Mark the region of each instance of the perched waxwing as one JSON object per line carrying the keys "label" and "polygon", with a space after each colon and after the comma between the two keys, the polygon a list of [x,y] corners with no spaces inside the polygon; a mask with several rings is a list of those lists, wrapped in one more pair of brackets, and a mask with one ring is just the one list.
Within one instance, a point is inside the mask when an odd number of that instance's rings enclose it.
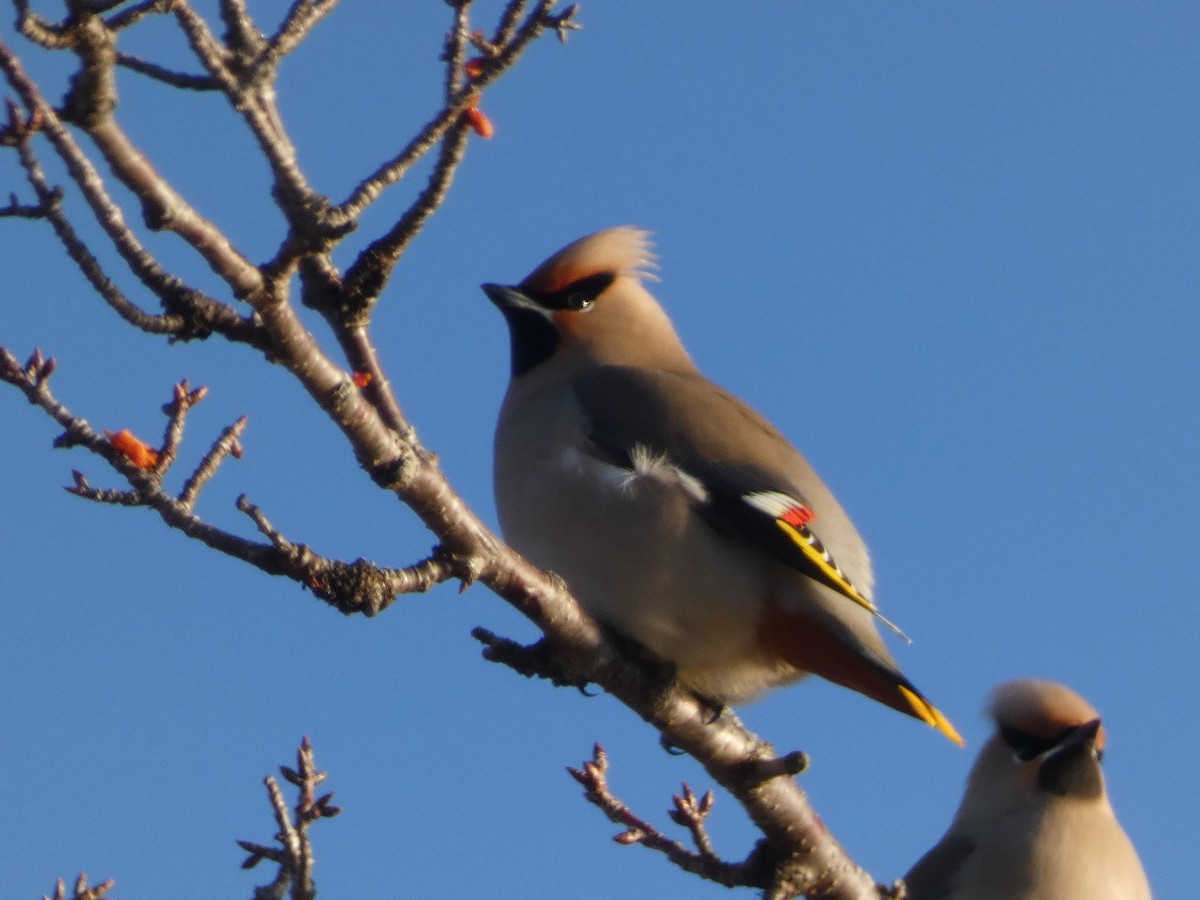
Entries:
{"label": "perched waxwing", "polygon": [[886,623],[872,601],[873,575],[866,547],[842,508],[799,452],[760,414],[702,376],[644,281],[654,262],[646,231],[620,226],[582,238],[552,256],[516,286],[484,285],[483,290],[505,316],[511,336],[512,379],[500,413],[495,442],[494,486],[500,523],[507,542],[533,562],[562,576],[578,600],[600,621],[676,667],[678,681],[717,704],[742,702],[813,672],[929,724],[961,744],[950,722],[902,675],[876,629],[875,619]]}
{"label": "perched waxwing", "polygon": [[1048,681],[1016,680],[995,690],[989,711],[997,730],[981,751],[969,777],[965,796],[946,835],[906,875],[909,900],[1147,900],[1152,896],[1136,851],[1115,817],[1108,800],[1100,763],[1106,736],[1094,707],[1067,687]]}

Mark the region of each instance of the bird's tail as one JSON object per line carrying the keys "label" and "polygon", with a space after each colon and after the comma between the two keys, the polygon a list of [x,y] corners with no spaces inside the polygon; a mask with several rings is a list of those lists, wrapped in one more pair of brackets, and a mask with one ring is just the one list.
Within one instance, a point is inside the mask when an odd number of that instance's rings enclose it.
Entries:
{"label": "bird's tail", "polygon": [[830,622],[819,622],[800,613],[773,605],[760,627],[760,637],[766,647],[796,667],[848,688],[930,725],[956,744],[963,746],[964,741],[952,724],[899,670],[891,660],[864,645],[851,634]]}

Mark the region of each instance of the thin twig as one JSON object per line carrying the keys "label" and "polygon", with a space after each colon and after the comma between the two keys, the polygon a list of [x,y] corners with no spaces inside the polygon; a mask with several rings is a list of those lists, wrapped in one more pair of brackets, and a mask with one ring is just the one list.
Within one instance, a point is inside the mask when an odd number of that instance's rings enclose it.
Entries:
{"label": "thin twig", "polygon": [[384,164],[355,188],[348,199],[335,209],[337,213],[353,220],[388,187],[403,178],[409,169],[440,141],[447,130],[455,124],[463,112],[473,101],[473,94],[493,82],[515,64],[529,44],[545,30],[545,19],[555,0],[540,0],[516,31],[513,37],[489,65],[486,71],[468,87],[464,87],[434,118],[430,120],[397,156]]}
{"label": "thin twig", "polygon": [[15,195],[10,197],[10,203],[0,208],[0,218],[43,219],[47,218],[47,209],[43,204],[31,205],[24,205],[19,202]]}
{"label": "thin twig", "polygon": [[231,306],[203,295],[164,273],[162,287],[170,287],[170,293],[161,296],[163,304],[173,311],[162,314],[151,314],[133,303],[107,274],[97,259],[77,234],[63,210],[61,189],[50,187],[30,144],[19,147],[19,154],[29,182],[42,202],[46,216],[67,253],[100,296],[128,323],[147,333],[168,335],[174,339],[185,340],[204,338],[217,331],[232,341],[266,349],[266,337],[253,319],[241,316]]}
{"label": "thin twig", "polygon": [[460,0],[454,7],[454,22],[446,37],[446,45],[442,58],[445,69],[445,81],[444,96],[447,101],[452,101],[463,86],[465,77],[463,67],[469,36],[469,10],[472,0]]}
{"label": "thin twig", "polygon": [[544,638],[531,645],[524,645],[510,639],[499,636],[481,626],[471,630],[471,636],[484,645],[483,657],[489,661],[502,664],[527,677],[535,677],[544,679],[559,687],[573,687],[586,694],[589,682]]}
{"label": "thin twig", "polygon": [[270,540],[273,547],[290,562],[292,570],[303,575],[303,583],[316,595],[345,614],[362,613],[370,617],[386,609],[399,595],[426,591],[435,585],[454,577],[455,563],[446,553],[440,551],[411,566],[400,568],[384,568],[362,559],[348,563],[319,556],[305,545],[293,543],[278,531],[261,511],[243,495],[237,499],[237,508],[252,520],[260,532]]}
{"label": "thin twig", "polygon": [[465,153],[470,128],[465,120],[460,120],[446,132],[435,168],[422,192],[391,229],[361,252],[344,276],[344,302],[349,311],[349,321],[352,325],[366,316],[386,285],[392,271],[406,249],[432,214],[442,203]]}
{"label": "thin twig", "polygon": [[311,32],[314,27],[337,5],[338,0],[296,0],[276,31],[259,50],[256,57],[245,72],[244,79],[245,84],[254,84],[265,78],[272,78],[281,59],[296,48]]}
{"label": "thin twig", "polygon": [[219,15],[226,28],[225,43],[233,53],[239,56],[250,56],[260,52],[266,40],[251,16],[244,0],[219,0]]}
{"label": "thin twig", "polygon": [[60,25],[54,24],[30,10],[27,0],[13,0],[18,14],[17,26],[20,33],[29,40],[47,49],[56,50],[72,47],[72,39],[67,29]]}
{"label": "thin twig", "polygon": [[193,390],[186,379],[174,386],[172,400],[163,407],[163,412],[169,417],[164,433],[163,443],[159,453],[159,460],[156,468],[159,473],[165,473],[171,466],[175,460],[182,438],[187,415],[193,407],[203,400],[207,393],[207,388],[202,386]]}
{"label": "thin twig", "polygon": [[57,879],[54,895],[43,895],[42,900],[105,900],[109,897],[108,892],[115,884],[115,879],[109,879],[99,884],[89,887],[87,873],[79,873],[69,896],[63,879]]}
{"label": "thin twig", "polygon": [[72,469],[73,485],[66,488],[67,492],[79,497],[98,503],[131,507],[145,506],[142,495],[135,491],[125,491],[114,489],[100,489],[92,487],[82,472]]}
{"label": "thin twig", "polygon": [[198,75],[171,70],[128,53],[117,50],[115,60],[117,65],[147,76],[162,83],[182,89],[200,91],[212,91],[218,88],[217,81],[210,76]]}
{"label": "thin twig", "polygon": [[[685,794],[692,800],[691,806],[679,796],[673,798],[675,806],[672,816],[677,822],[685,825],[696,839],[699,850],[693,851],[669,837],[635,813],[612,793],[607,783],[608,757],[599,743],[593,748],[593,757],[577,769],[568,767],[567,771],[585,788],[585,798],[603,812],[612,821],[626,829],[612,838],[622,845],[640,844],[661,853],[682,870],[728,887],[743,886],[765,888],[769,885],[772,871],[760,848],[756,848],[745,861],[738,863],[724,862],[713,852],[710,841],[703,827],[703,820],[711,808],[711,791],[704,803],[697,803],[688,786],[684,785]],[[680,821],[684,816],[678,812],[687,809],[686,821]]]}
{"label": "thin twig", "polygon": [[[261,274],[216,225],[201,215],[163,178],[153,165],[129,139],[112,114],[116,101],[113,67],[115,63],[114,36],[96,19],[83,18],[76,27],[76,49],[84,69],[74,81],[64,105],[68,118],[88,133],[113,173],[141,201],[144,221],[150,230],[168,230],[177,234],[192,247],[227,284],[236,296],[245,299],[266,288]],[[176,13],[183,3],[177,0]]]}
{"label": "thin twig", "polygon": [[705,826],[705,822],[715,803],[714,791],[708,790],[702,797],[697,798],[689,785],[685,781],[681,785],[681,793],[672,797],[674,808],[669,814],[676,823],[688,828],[700,856],[711,861],[719,861]]}
{"label": "thin twig", "polygon": [[193,509],[199,493],[216,472],[225,459],[231,455],[237,458],[243,454],[239,440],[248,420],[246,416],[242,416],[232,424],[226,427],[204,456],[193,472],[186,481],[177,499],[183,508],[189,511]]}
{"label": "thin twig", "polygon": [[98,294],[127,322],[148,333],[158,334],[181,335],[185,332],[185,319],[179,315],[156,315],[148,313],[129,300],[114,282],[108,277],[100,263],[77,234],[62,208],[62,190],[49,185],[41,165],[33,150],[31,142],[26,139],[18,147],[19,159],[29,182],[39,199],[44,218],[49,221],[66,252]]}
{"label": "thin twig", "polygon": [[317,894],[312,875],[314,856],[309,832],[312,825],[322,819],[336,817],[342,810],[332,804],[333,793],[317,797],[316,788],[327,779],[327,773],[317,770],[311,742],[304,736],[298,751],[296,769],[281,765],[280,772],[285,780],[298,789],[298,799],[294,809],[289,810],[284,794],[274,776],[268,775],[264,780],[277,830],[275,837],[279,848],[248,841],[237,842],[249,855],[241,866],[250,870],[265,859],[279,866],[275,879],[268,885],[255,889],[255,900],[282,900],[286,895],[295,900],[315,900]]}
{"label": "thin twig", "polygon": [[[26,72],[15,54],[0,39],[0,68],[33,117],[38,117],[41,132],[49,139],[106,235],[134,275],[164,303],[168,311],[185,315],[186,327],[175,335],[182,338],[201,337],[211,331],[218,331],[232,339],[265,348],[264,337],[255,323],[240,316],[230,308],[192,288],[165,271],[142,245],[127,224],[121,208],[112,200],[95,168]],[[131,304],[126,309],[132,324],[137,324],[133,310],[147,316]]]}
{"label": "thin twig", "polygon": [[367,382],[360,390],[363,396],[372,404],[388,427],[394,430],[405,443],[415,443],[416,435],[400,406],[366,325],[356,320],[344,325],[339,322],[333,331],[353,371]]}
{"label": "thin twig", "polygon": [[[215,38],[204,19],[183,0],[176,0],[173,11],[194,53],[251,131],[271,169],[275,182],[273,193],[292,230],[285,244],[288,250],[278,268],[285,275],[296,254],[314,249],[326,250],[352,229],[353,223],[329,215],[329,200],[312,189],[299,166],[296,148],[287,133],[277,109],[272,81],[273,68],[264,69],[252,84],[245,83],[231,65],[237,60]],[[301,23],[315,24],[331,4],[321,4],[316,19],[301,18]]]}
{"label": "thin twig", "polygon": [[565,8],[563,12],[557,15],[547,15],[545,21],[546,26],[556,32],[559,42],[565,44],[570,32],[582,29],[582,25],[573,19],[579,11],[579,3],[573,3]]}
{"label": "thin twig", "polygon": [[141,2],[134,4],[106,19],[105,26],[110,30],[116,32],[124,30],[137,24],[148,16],[167,13],[172,5],[173,0],[143,0]]}
{"label": "thin twig", "polygon": [[527,0],[510,0],[503,11],[491,41],[493,45],[502,46],[508,44],[511,40],[524,9],[527,4]]}
{"label": "thin twig", "polygon": [[[20,388],[30,402],[51,416],[65,431],[54,445],[61,447],[83,447],[106,460],[131,485],[129,490],[94,488],[82,473],[75,471],[69,492],[96,502],[153,509],[166,524],[213,549],[253,565],[268,574],[285,576],[309,588],[315,595],[345,614],[362,613],[371,616],[387,608],[399,595],[424,591],[459,574],[462,565],[451,555],[441,550],[409,567],[387,568],[362,559],[346,562],[322,556],[304,545],[291,542],[270,525],[265,516],[243,497],[238,499],[238,508],[249,515],[270,542],[261,545],[210,525],[193,513],[197,493],[227,457],[237,452],[238,436],[245,424],[244,417],[222,432],[187,481],[180,496],[175,498],[162,489],[161,480],[181,438],[173,434],[183,426],[171,403],[165,408],[170,419],[164,443],[172,455],[165,461],[161,458],[148,468],[135,464],[110,441],[56,400],[48,384],[55,362],[36,351],[24,365],[6,349],[0,346],[0,380]],[[195,402],[196,393],[189,392],[184,402]]]}

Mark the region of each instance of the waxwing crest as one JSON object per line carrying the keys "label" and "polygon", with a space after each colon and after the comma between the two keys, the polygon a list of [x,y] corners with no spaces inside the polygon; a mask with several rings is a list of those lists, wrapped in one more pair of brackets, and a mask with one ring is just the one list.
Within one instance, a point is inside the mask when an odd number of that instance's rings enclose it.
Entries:
{"label": "waxwing crest", "polygon": [[[993,691],[988,708],[989,713],[999,726],[1011,727],[1035,736],[1051,738],[1069,728],[1077,727],[1099,718],[1098,712],[1084,699],[1066,686],[1055,682],[1032,679],[1022,679],[1002,684]],[[1104,748],[1104,735],[1102,727],[1096,737],[1096,748]]]}
{"label": "waxwing crest", "polygon": [[601,273],[631,276],[642,280],[655,277],[650,270],[657,267],[657,258],[652,251],[650,240],[651,232],[631,226],[619,226],[588,235],[573,242],[546,260],[521,282],[521,287],[543,293],[553,293],[583,278]]}

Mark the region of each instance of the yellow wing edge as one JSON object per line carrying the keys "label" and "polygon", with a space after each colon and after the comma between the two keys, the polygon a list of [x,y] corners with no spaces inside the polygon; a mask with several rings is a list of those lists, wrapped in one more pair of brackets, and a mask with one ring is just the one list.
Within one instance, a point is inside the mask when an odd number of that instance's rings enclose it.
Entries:
{"label": "yellow wing edge", "polygon": [[775,519],[776,524],[826,577],[832,587],[844,596],[867,610],[907,643],[911,644],[912,640],[894,623],[880,613],[877,607],[867,598],[849,581],[812,533],[808,531],[808,536],[799,529],[780,518]]}

